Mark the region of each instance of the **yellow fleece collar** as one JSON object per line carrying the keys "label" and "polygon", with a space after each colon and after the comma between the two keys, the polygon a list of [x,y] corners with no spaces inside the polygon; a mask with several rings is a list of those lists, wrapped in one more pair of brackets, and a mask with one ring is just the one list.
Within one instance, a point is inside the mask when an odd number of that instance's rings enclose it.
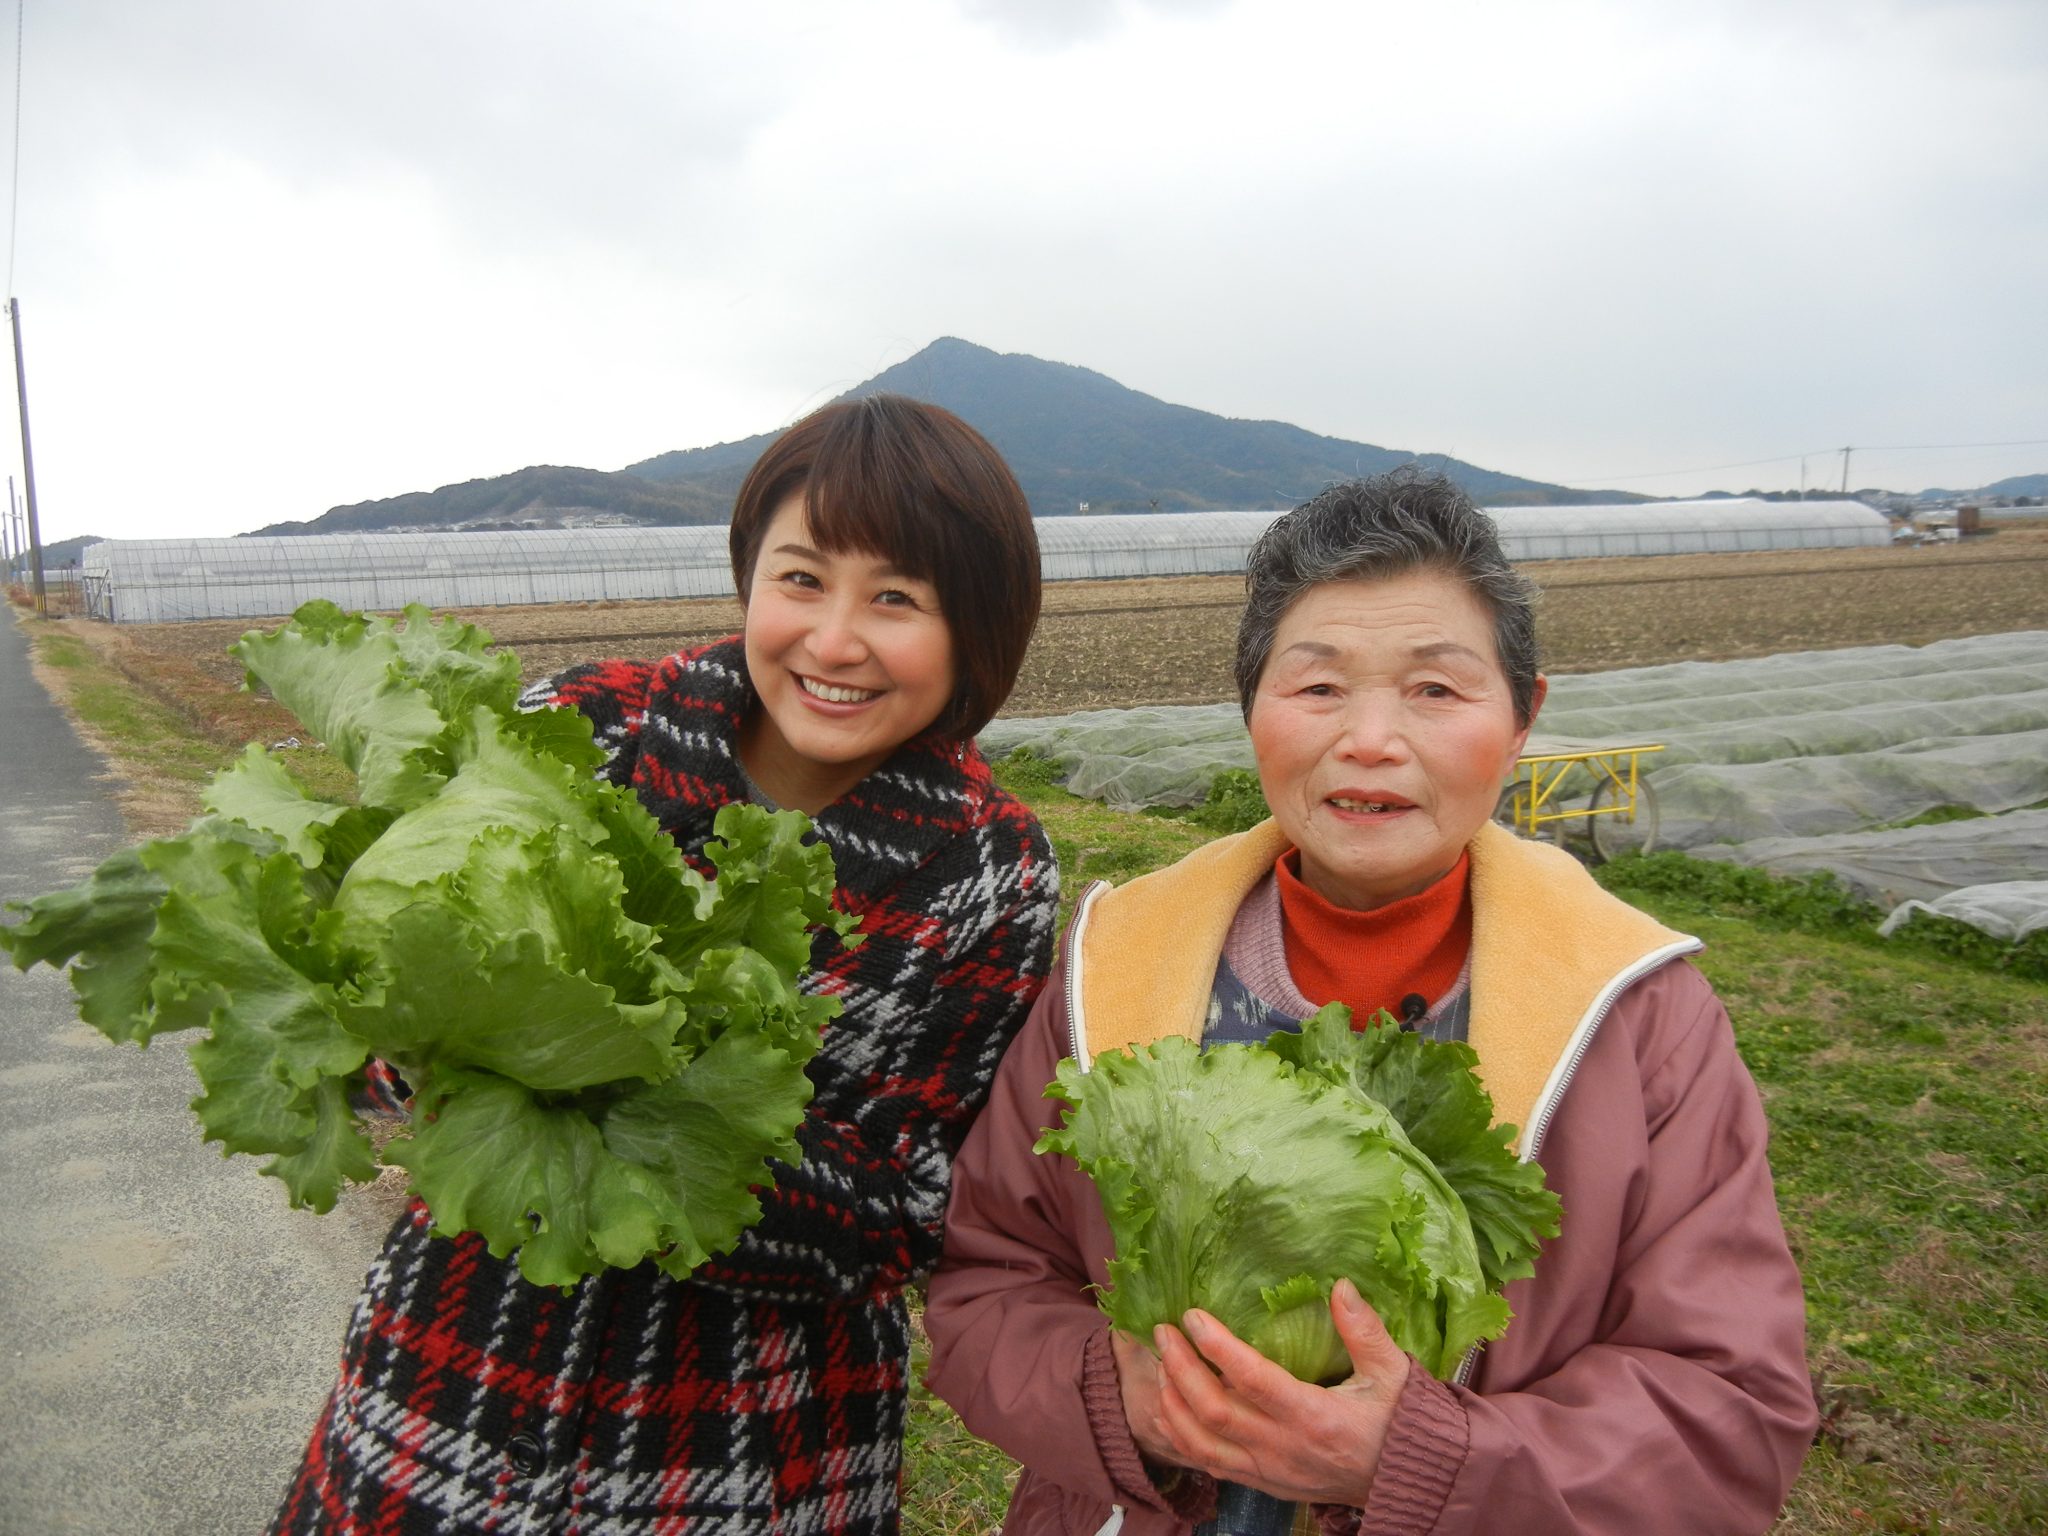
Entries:
{"label": "yellow fleece collar", "polygon": [[[1616,980],[1653,960],[1700,946],[1605,892],[1569,854],[1488,823],[1469,845],[1474,919],[1469,1040],[1479,1057],[1479,1075],[1494,1100],[1495,1121],[1523,1128]],[[1074,1024],[1076,1044],[1087,1054],[1203,1033],[1217,960],[1238,907],[1290,844],[1270,819],[1249,831],[1205,845],[1170,867],[1095,896],[1075,922],[1080,964]]]}

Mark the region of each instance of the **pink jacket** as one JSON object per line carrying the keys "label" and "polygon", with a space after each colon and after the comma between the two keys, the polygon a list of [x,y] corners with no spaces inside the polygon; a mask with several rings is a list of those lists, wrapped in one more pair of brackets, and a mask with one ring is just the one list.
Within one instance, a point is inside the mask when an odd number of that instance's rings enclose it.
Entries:
{"label": "pink jacket", "polygon": [[[1360,1529],[1458,1536],[1764,1532],[1777,1515],[1817,1424],[1804,1355],[1804,1301],[1773,1196],[1762,1108],[1718,999],[1684,955],[1701,947],[1604,893],[1569,856],[1488,827],[1473,842],[1472,1042],[1500,1122],[1515,1124],[1564,1204],[1562,1232],[1507,1294],[1515,1320],[1447,1385],[1412,1369]],[[1215,961],[1236,906],[1286,845],[1270,822],[1116,891],[1090,890],[1070,927],[1061,964],[1009,1055],[956,1165],[943,1260],[929,1290],[930,1385],[978,1433],[1024,1464],[1004,1528],[1021,1536],[1179,1536],[1197,1502],[1165,1498],[1148,1480],[1123,1415],[1106,1323],[1085,1288],[1106,1283],[1111,1241],[1095,1189],[1070,1161],[1030,1151],[1057,1108],[1042,1096],[1060,1058],[1200,1031]]]}

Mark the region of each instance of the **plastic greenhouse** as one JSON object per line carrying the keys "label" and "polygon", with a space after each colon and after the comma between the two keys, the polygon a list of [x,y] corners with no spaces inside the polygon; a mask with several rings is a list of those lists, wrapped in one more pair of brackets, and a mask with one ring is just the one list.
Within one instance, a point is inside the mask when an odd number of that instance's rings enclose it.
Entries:
{"label": "plastic greenhouse", "polygon": [[725,525],[691,527],[330,535],[254,538],[108,541],[87,547],[80,563],[89,614],[125,623],[285,615],[312,598],[326,598],[347,609],[394,610],[416,600],[437,608],[728,595],[732,592]]}
{"label": "plastic greenhouse", "polygon": [[1628,506],[1546,506],[1488,509],[1501,531],[1504,548],[1510,559],[1531,561],[1592,557],[1888,545],[1891,535],[1889,519],[1875,509],[1856,501],[1769,502],[1756,497],[1632,505]]}
{"label": "plastic greenhouse", "polygon": [[[255,538],[107,541],[87,548],[81,561],[89,613],[123,623],[283,615],[310,598],[324,597],[348,609],[392,610],[414,601],[446,607],[731,595],[724,525],[713,526],[486,532],[392,533]],[[1890,533],[1884,516],[1857,502],[1768,503],[1755,498],[1626,506],[1504,508],[1492,510],[1510,558],[1524,560],[1715,551],[1884,545]],[[1276,512],[1212,512],[1043,518],[1037,524],[1046,579],[1055,580],[1237,572]]]}
{"label": "plastic greenhouse", "polygon": [[1276,511],[1241,511],[1056,517],[1036,519],[1043,576],[1048,580],[1090,579],[1163,575],[1222,574],[1242,572],[1249,549],[1280,514]]}

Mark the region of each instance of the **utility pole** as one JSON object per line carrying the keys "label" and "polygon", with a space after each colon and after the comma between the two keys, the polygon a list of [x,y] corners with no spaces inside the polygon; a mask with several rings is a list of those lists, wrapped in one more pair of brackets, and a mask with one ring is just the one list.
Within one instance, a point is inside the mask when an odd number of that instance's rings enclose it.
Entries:
{"label": "utility pole", "polygon": [[1841,451],[1843,456],[1842,481],[1841,491],[1846,496],[1849,487],[1850,457],[1854,448],[1845,446]]}
{"label": "utility pole", "polygon": [[33,469],[28,408],[18,300],[10,297],[7,303],[12,329],[17,380],[28,525],[29,550],[37,616],[47,618],[47,601]]}

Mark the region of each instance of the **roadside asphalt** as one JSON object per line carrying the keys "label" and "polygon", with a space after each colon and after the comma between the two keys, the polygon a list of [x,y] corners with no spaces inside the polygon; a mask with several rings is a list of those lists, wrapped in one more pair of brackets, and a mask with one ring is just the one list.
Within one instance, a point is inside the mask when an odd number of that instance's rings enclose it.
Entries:
{"label": "roadside asphalt", "polygon": [[[324,1218],[289,1209],[281,1184],[260,1176],[256,1159],[218,1156],[187,1107],[197,1088],[179,1041],[163,1039],[147,1051],[111,1043],[76,1018],[66,978],[41,966],[24,976],[0,959],[0,1492],[0,1534],[122,1531],[123,1536],[238,1536],[266,1529],[335,1376],[346,1319],[393,1210],[391,1200],[363,1192]],[[18,901],[77,883],[127,842],[102,760],[82,744],[29,671],[27,639],[9,612],[0,616],[0,901]]]}

